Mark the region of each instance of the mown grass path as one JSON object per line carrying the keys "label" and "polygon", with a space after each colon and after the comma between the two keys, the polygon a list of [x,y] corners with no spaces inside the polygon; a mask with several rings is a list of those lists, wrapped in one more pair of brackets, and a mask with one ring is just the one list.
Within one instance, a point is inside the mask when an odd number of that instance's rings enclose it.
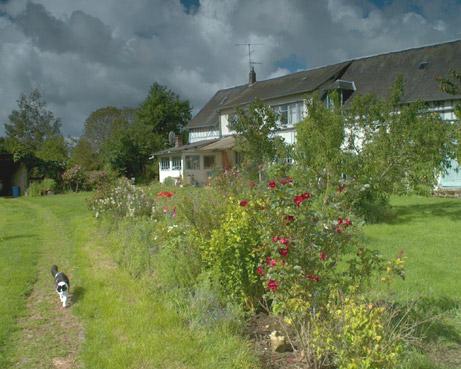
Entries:
{"label": "mown grass path", "polygon": [[[73,368],[101,369],[208,368],[257,368],[257,363],[247,342],[236,336],[217,331],[209,332],[193,331],[171,307],[147,281],[136,280],[114,263],[103,235],[98,230],[96,222],[87,209],[85,202],[85,193],[37,198],[4,199],[0,200],[0,238],[0,265],[2,269],[0,280],[0,293],[7,298],[0,299],[0,368],[68,369]],[[72,305],[67,309],[63,309],[54,290],[50,267],[54,262],[71,277]],[[14,278],[18,286],[10,287]],[[22,272],[16,273],[18,267]]]}

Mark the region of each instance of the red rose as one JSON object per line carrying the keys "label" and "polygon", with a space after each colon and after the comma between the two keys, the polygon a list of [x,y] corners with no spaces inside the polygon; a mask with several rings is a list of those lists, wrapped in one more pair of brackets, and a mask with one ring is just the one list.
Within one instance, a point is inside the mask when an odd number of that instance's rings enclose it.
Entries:
{"label": "red rose", "polygon": [[288,254],[288,247],[284,248],[280,248],[279,251],[280,255],[284,257],[286,257]]}
{"label": "red rose", "polygon": [[272,258],[268,256],[266,259],[266,264],[271,267],[277,266],[276,265],[277,263],[275,259],[272,259]]}
{"label": "red rose", "polygon": [[268,285],[267,285],[269,289],[273,292],[277,291],[278,285],[277,281],[276,281],[272,279],[271,278],[268,282]]}
{"label": "red rose", "polygon": [[258,275],[263,276],[265,273],[263,268],[260,264],[260,266],[258,266],[256,271]]}
{"label": "red rose", "polygon": [[311,194],[307,192],[304,193],[299,195],[297,195],[294,197],[294,201],[297,207],[299,207],[301,203],[307,200],[311,197]]}
{"label": "red rose", "polygon": [[268,182],[268,186],[270,189],[274,189],[276,186],[276,182],[273,180],[272,180]]}
{"label": "red rose", "polygon": [[325,252],[321,251],[319,255],[320,260],[325,261],[327,258],[327,254]]}
{"label": "red rose", "polygon": [[320,280],[320,276],[319,276],[315,274],[309,274],[308,276],[307,274],[307,279],[311,280],[312,281],[319,282]]}
{"label": "red rose", "polygon": [[249,201],[245,199],[240,201],[240,206],[245,207],[248,205]]}
{"label": "red rose", "polygon": [[289,241],[287,238],[283,237],[281,238],[279,238],[279,242],[284,245],[286,245],[290,242]]}

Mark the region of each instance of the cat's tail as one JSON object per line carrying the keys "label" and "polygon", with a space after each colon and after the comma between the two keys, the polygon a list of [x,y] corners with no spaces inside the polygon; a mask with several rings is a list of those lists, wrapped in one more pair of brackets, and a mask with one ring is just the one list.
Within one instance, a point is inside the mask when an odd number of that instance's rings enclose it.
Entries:
{"label": "cat's tail", "polygon": [[58,273],[58,267],[56,265],[52,265],[51,269],[51,273],[53,277],[54,278],[55,278],[57,273]]}

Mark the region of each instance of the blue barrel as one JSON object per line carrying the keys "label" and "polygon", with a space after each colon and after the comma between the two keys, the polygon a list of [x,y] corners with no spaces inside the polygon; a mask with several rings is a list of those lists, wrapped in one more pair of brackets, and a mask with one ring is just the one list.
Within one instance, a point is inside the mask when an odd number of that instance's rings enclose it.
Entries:
{"label": "blue barrel", "polygon": [[18,186],[12,186],[12,196],[15,197],[19,197],[20,195],[20,187]]}

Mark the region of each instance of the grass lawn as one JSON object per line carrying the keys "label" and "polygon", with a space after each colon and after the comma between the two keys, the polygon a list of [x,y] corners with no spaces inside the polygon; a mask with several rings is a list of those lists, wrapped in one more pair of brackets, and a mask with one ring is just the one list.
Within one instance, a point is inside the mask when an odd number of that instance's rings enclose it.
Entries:
{"label": "grass lawn", "polygon": [[40,247],[39,230],[37,225],[34,221],[36,213],[31,209],[25,208],[18,202],[0,199],[0,324],[0,368],[6,367],[7,342],[17,327],[16,321],[25,313],[27,296],[31,292],[36,276],[36,260]]}
{"label": "grass lawn", "polygon": [[[2,272],[0,278],[0,351],[0,368],[40,369],[45,368],[73,368],[84,367],[93,369],[188,368],[256,368],[258,364],[247,342],[230,332],[215,329],[193,330],[165,300],[165,296],[132,277],[116,265],[108,252],[107,241],[100,235],[95,221],[86,207],[84,194],[71,194],[36,198],[2,199],[0,203],[0,265]],[[71,278],[71,307],[65,310],[60,307],[59,300],[53,289],[53,283],[49,270],[52,262],[61,267]]]}
{"label": "grass lawn", "polygon": [[364,228],[366,241],[371,248],[378,249],[387,257],[395,257],[402,249],[406,258],[406,281],[395,281],[388,290],[382,291],[386,296],[399,301],[416,300],[417,306],[427,316],[433,315],[440,318],[427,325],[425,333],[426,337],[425,346],[433,362],[438,362],[438,365],[425,362],[413,368],[461,368],[461,219],[461,199],[413,197],[396,197],[392,199],[393,214],[386,223],[368,225]]}

